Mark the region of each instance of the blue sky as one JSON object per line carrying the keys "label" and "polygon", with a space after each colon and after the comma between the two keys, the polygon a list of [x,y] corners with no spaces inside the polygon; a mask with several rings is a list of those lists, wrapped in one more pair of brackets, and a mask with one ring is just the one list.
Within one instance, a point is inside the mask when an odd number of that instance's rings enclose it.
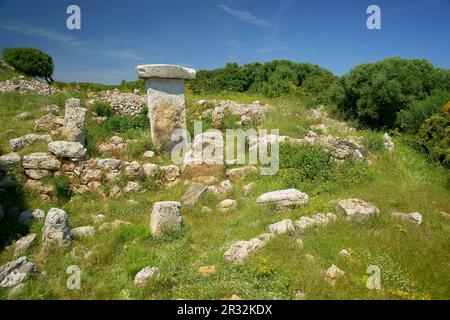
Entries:
{"label": "blue sky", "polygon": [[[263,62],[275,59],[288,59],[298,62],[309,62],[321,65],[338,75],[345,73],[359,63],[375,61],[392,56],[427,59],[439,67],[450,68],[450,0],[392,0],[388,1],[342,0],[316,0],[312,1],[290,0],[136,0],[121,1],[117,0],[28,0],[0,0],[0,47],[29,46],[40,48],[53,56],[55,65],[54,79],[65,81],[90,81],[108,83],[119,83],[122,79],[131,80],[136,79],[134,68],[136,64],[155,63],[180,64],[198,69],[210,69],[220,67],[232,61],[240,64],[257,61]],[[66,9],[71,3],[81,7],[81,30],[67,30],[66,25]],[[382,26],[381,30],[370,30],[366,28],[367,7],[372,4],[380,5]]]}

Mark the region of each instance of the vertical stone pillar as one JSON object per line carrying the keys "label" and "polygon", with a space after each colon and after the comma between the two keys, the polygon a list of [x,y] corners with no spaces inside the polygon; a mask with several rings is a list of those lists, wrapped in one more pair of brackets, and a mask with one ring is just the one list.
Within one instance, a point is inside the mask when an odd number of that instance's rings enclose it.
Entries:
{"label": "vertical stone pillar", "polygon": [[65,110],[64,125],[62,131],[63,136],[65,136],[66,140],[70,142],[78,142],[85,146],[86,132],[86,122],[88,110],[81,107],[81,103],[79,99],[70,98],[66,100],[65,106]]}
{"label": "vertical stone pillar", "polygon": [[194,79],[196,74],[195,70],[176,65],[154,64],[148,65],[140,65],[136,67],[138,77],[145,80],[147,95],[148,115],[150,123],[152,140],[156,147],[160,150],[170,152],[174,146],[179,142],[170,140],[173,132],[178,129],[186,129],[185,94],[185,79]]}

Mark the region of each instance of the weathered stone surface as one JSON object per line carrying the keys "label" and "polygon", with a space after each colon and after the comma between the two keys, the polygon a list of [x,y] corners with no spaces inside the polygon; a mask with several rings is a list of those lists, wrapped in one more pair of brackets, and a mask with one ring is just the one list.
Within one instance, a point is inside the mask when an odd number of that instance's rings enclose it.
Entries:
{"label": "weathered stone surface", "polygon": [[416,212],[411,213],[409,214],[398,212],[392,212],[392,216],[398,218],[409,221],[415,223],[419,225],[422,223],[422,216],[420,213]]}
{"label": "weathered stone surface", "polygon": [[142,111],[142,107],[146,105],[146,97],[140,95],[139,90],[135,91],[132,93],[125,93],[116,88],[117,89],[103,91],[96,94],[94,101],[99,100],[104,102],[114,110],[117,114],[134,116],[138,115]]}
{"label": "weathered stone surface", "polygon": [[224,180],[219,184],[217,188],[219,192],[219,193],[224,194],[231,190],[232,190],[233,186],[230,180]]}
{"label": "weathered stone surface", "polygon": [[34,131],[42,131],[57,130],[59,133],[59,130],[63,127],[64,123],[64,119],[61,117],[57,116],[53,114],[47,114],[36,120],[35,121]]}
{"label": "weathered stone surface", "polygon": [[174,165],[170,165],[166,166],[161,166],[160,169],[164,172],[164,176],[165,180],[171,182],[176,180],[180,175],[180,170],[178,166]]}
{"label": "weathered stone surface", "polygon": [[32,118],[32,114],[28,112],[23,112],[17,115],[16,116],[17,119],[22,120],[28,120]]}
{"label": "weathered stone surface", "polygon": [[360,199],[352,198],[341,200],[338,203],[337,208],[343,211],[349,221],[350,220],[357,222],[360,222],[374,215],[379,213],[379,209],[372,204],[364,201]]}
{"label": "weathered stone surface", "polygon": [[171,201],[163,201],[161,202],[156,202],[153,206],[151,216],[150,227],[152,235],[160,235],[163,231],[171,229],[179,229],[181,226],[182,217],[181,219],[180,209],[181,205],[179,202]]}
{"label": "weathered stone surface", "polygon": [[309,198],[307,194],[303,193],[296,189],[286,189],[284,190],[280,190],[266,193],[258,197],[256,201],[257,204],[267,205],[268,204],[275,204],[279,209],[295,207],[309,203]]}
{"label": "weathered stone surface", "polygon": [[42,221],[45,219],[45,213],[43,210],[39,209],[35,209],[33,210],[25,211],[20,213],[18,220],[23,225],[27,225],[31,224],[33,220]]}
{"label": "weathered stone surface", "polygon": [[334,280],[338,279],[344,276],[345,274],[345,272],[340,269],[335,265],[334,264],[327,270],[326,275],[329,279]]}
{"label": "weathered stone surface", "polygon": [[182,197],[182,201],[183,205],[190,206],[192,206],[196,204],[201,197],[208,189],[208,187],[200,183],[192,183],[186,192]]}
{"label": "weathered stone surface", "polygon": [[120,226],[131,225],[131,223],[126,221],[120,220],[115,220],[112,222],[108,222],[104,223],[100,226],[98,230],[100,231],[113,230],[114,230],[120,227]]}
{"label": "weathered stone surface", "polygon": [[249,255],[253,252],[263,247],[269,240],[273,238],[273,234],[269,233],[266,233],[247,241],[239,241],[233,244],[224,254],[224,258],[229,261],[236,264],[242,264]]}
{"label": "weathered stone surface", "polygon": [[235,209],[237,206],[237,201],[232,199],[225,199],[218,204],[218,209],[223,212],[228,212]]}
{"label": "weathered stone surface", "polygon": [[25,170],[25,173],[30,179],[39,180],[43,178],[51,175],[51,173],[49,170],[37,169],[27,169],[29,170]]}
{"label": "weathered stone surface", "polygon": [[150,279],[154,277],[158,277],[160,273],[160,269],[156,267],[147,266],[137,273],[134,279],[134,284],[139,287],[142,287],[146,285]]}
{"label": "weathered stone surface", "polygon": [[44,245],[54,244],[58,246],[65,244],[71,241],[69,222],[67,213],[64,210],[56,208],[51,208],[47,214],[42,232],[42,238]]}
{"label": "weathered stone surface", "polygon": [[106,158],[102,159],[98,159],[97,163],[97,167],[100,169],[105,171],[118,170],[120,169],[122,163],[121,160],[119,160],[115,158]]}
{"label": "weathered stone surface", "polygon": [[304,216],[299,218],[296,222],[295,220],[295,225],[300,231],[304,231],[309,228],[315,226],[319,226],[328,224],[328,223],[336,220],[337,218],[335,214],[333,213],[322,214],[318,213],[320,214],[316,214],[311,217]]}
{"label": "weathered stone surface", "polygon": [[10,154],[5,154],[0,156],[0,171],[7,171],[19,165],[21,160],[20,156],[16,153],[8,153]]}
{"label": "weathered stone surface", "polygon": [[160,166],[151,163],[147,163],[142,165],[143,170],[146,177],[147,178],[153,178],[157,177],[158,173],[161,171]]}
{"label": "weathered stone surface", "polygon": [[163,64],[148,64],[146,65],[140,65],[136,66],[136,72],[139,78],[145,79],[152,78],[180,79],[195,79],[196,71],[192,69],[177,65]]}
{"label": "weathered stone surface", "polygon": [[226,171],[226,175],[232,180],[235,181],[244,179],[250,174],[257,172],[259,170],[254,166],[245,166],[245,167],[229,169]]}
{"label": "weathered stone surface", "polygon": [[46,113],[50,113],[55,115],[59,115],[60,111],[60,109],[58,105],[52,104],[54,105],[51,105],[43,106],[41,109],[42,112]]}
{"label": "weathered stone surface", "polygon": [[52,185],[44,184],[41,181],[29,179],[26,183],[26,186],[32,189],[39,191],[40,193],[50,195],[53,191],[53,187]]}
{"label": "weathered stone surface", "polygon": [[24,156],[23,161],[23,165],[24,169],[47,170],[55,171],[59,170],[61,165],[60,161],[53,156],[49,154],[45,153],[33,153]]}
{"label": "weathered stone surface", "polygon": [[224,162],[224,144],[222,132],[213,131],[215,132],[204,132],[195,136],[190,150],[184,156],[182,169],[185,174],[193,176],[219,175],[223,172],[225,167]]}
{"label": "weathered stone surface", "polygon": [[57,157],[59,158],[82,159],[85,157],[87,151],[82,144],[78,142],[59,141],[49,142],[48,147],[49,151]]}
{"label": "weathered stone surface", "polygon": [[144,177],[145,174],[143,169],[140,163],[136,161],[134,161],[126,165],[125,170],[125,174],[130,178],[135,179],[139,179],[143,177]]}
{"label": "weathered stone surface", "polygon": [[11,288],[21,283],[28,278],[31,274],[37,270],[36,264],[27,260],[27,258],[23,256],[0,267],[0,287],[7,288]]}
{"label": "weathered stone surface", "polygon": [[34,243],[36,239],[36,234],[32,233],[28,235],[23,237],[16,241],[15,246],[14,253],[14,257],[20,256],[21,255],[27,251]]}
{"label": "weathered stone surface", "polygon": [[41,135],[35,134],[28,134],[21,137],[13,139],[10,140],[10,146],[13,151],[18,151],[22,149],[26,146],[31,145],[35,143],[47,143],[47,144],[52,141],[52,139],[50,135],[45,134]]}
{"label": "weathered stone surface", "polygon": [[99,215],[93,215],[92,218],[92,222],[93,220],[94,224],[97,224],[103,222],[106,218],[106,216],[102,214],[97,214]]}
{"label": "weathered stone surface", "polygon": [[117,136],[112,136],[109,140],[98,145],[97,149],[102,153],[105,153],[113,155],[117,154],[122,152],[126,145],[121,137]]}
{"label": "weathered stone surface", "polygon": [[395,150],[395,146],[394,142],[393,142],[391,137],[388,133],[384,133],[383,138],[384,142],[384,146],[389,152],[393,152]]}
{"label": "weathered stone surface", "polygon": [[243,190],[244,195],[249,195],[256,186],[257,185],[254,182],[244,185],[242,190]]}
{"label": "weathered stone surface", "polygon": [[76,238],[92,237],[95,233],[95,228],[92,226],[81,226],[83,227],[78,227],[71,230],[70,233],[71,237]]}
{"label": "weathered stone surface", "polygon": [[85,133],[86,129],[87,109],[80,107],[80,100],[71,98],[66,101],[65,115],[64,120],[64,125],[62,131],[62,133],[68,141],[73,142],[78,142],[84,145],[85,143]]}
{"label": "weathered stone surface", "polygon": [[293,221],[289,219],[285,219],[283,220],[273,224],[269,225],[269,230],[275,235],[283,234],[284,233],[291,232],[295,231],[295,228],[292,222]]}
{"label": "weathered stone surface", "polygon": [[84,169],[81,176],[81,180],[83,184],[87,184],[94,181],[101,181],[102,179],[102,171],[98,169]]}
{"label": "weathered stone surface", "polygon": [[155,153],[154,151],[145,151],[143,155],[144,158],[150,158],[154,157]]}
{"label": "weathered stone surface", "polygon": [[137,182],[131,181],[129,181],[125,187],[123,189],[124,192],[126,193],[135,192],[139,192],[137,191],[143,190],[142,189],[141,185]]}

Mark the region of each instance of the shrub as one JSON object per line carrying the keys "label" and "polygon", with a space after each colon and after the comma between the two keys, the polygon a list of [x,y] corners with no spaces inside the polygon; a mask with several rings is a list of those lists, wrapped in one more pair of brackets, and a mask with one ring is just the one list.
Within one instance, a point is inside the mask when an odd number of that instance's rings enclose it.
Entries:
{"label": "shrub", "polygon": [[96,100],[94,103],[93,107],[93,111],[99,116],[104,117],[109,117],[113,116],[115,112],[114,111],[109,105],[100,101]]}
{"label": "shrub", "polygon": [[363,144],[366,149],[372,152],[377,152],[381,151],[385,149],[384,144],[384,140],[382,136],[377,132],[369,131],[371,132],[366,133],[363,138]]}
{"label": "shrub", "polygon": [[71,196],[71,191],[70,182],[68,177],[64,175],[59,176],[55,177],[52,180],[53,191],[53,195],[59,200],[67,201]]}
{"label": "shrub", "polygon": [[432,116],[424,122],[420,129],[418,136],[418,142],[434,161],[438,161],[443,164],[445,168],[450,168],[450,103],[441,112]]}
{"label": "shrub", "polygon": [[147,116],[147,108],[142,108],[140,113],[134,117],[127,115],[114,115],[110,117],[106,120],[100,123],[100,126],[104,127],[107,132],[116,133],[122,133],[131,129],[138,129],[147,130],[149,127],[149,122]]}
{"label": "shrub", "polygon": [[450,92],[446,91],[438,91],[422,100],[414,101],[405,109],[399,111],[397,115],[397,126],[401,129],[407,132],[414,133],[414,134],[418,132],[423,122],[432,115],[438,113],[441,109],[443,105],[450,101]]}
{"label": "shrub", "polygon": [[19,47],[17,48],[5,48],[2,55],[4,60],[17,71],[29,76],[35,77],[39,77],[43,78],[48,82],[53,82],[52,76],[54,67],[52,57],[38,49],[25,47]]}
{"label": "shrub", "polygon": [[435,90],[450,90],[450,71],[436,68],[430,63],[425,60],[414,59],[410,60],[398,58],[389,58],[376,63],[362,64],[355,67],[347,74],[341,77],[333,88],[332,97],[338,108],[348,117],[357,119],[364,125],[377,128],[386,127],[393,127],[396,122],[396,114],[407,107],[413,101],[422,99]]}
{"label": "shrub", "polygon": [[297,172],[297,176],[302,178],[304,180],[322,180],[331,179],[333,172],[333,164],[328,153],[327,153],[319,146],[299,145],[284,143],[280,145],[280,169],[295,169]]}

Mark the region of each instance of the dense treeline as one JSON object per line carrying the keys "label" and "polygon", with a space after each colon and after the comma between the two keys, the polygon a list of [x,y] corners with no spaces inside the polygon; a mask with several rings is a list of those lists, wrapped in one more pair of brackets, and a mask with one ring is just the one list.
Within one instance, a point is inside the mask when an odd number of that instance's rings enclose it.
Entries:
{"label": "dense treeline", "polygon": [[[223,68],[212,70],[202,70],[197,73],[196,79],[190,82],[190,87],[194,93],[227,91],[256,93],[265,95],[269,97],[276,97],[293,92],[303,84],[306,80],[317,79],[317,83],[330,83],[335,79],[331,72],[316,65],[305,63],[296,63],[286,60],[275,60],[264,63],[252,63],[240,66],[235,63],[229,63]],[[323,81],[319,80],[326,79]]]}

